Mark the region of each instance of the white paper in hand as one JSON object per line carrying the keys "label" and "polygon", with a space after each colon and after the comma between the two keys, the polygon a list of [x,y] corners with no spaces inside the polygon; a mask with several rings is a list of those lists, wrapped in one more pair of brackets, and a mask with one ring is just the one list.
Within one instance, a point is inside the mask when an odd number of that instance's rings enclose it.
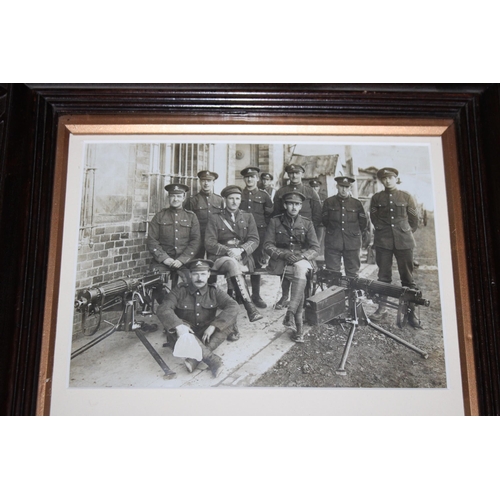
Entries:
{"label": "white paper in hand", "polygon": [[174,347],[173,354],[175,357],[188,358],[192,358],[198,361],[202,361],[202,352],[201,347],[193,334],[187,333],[189,334],[184,334],[179,337]]}

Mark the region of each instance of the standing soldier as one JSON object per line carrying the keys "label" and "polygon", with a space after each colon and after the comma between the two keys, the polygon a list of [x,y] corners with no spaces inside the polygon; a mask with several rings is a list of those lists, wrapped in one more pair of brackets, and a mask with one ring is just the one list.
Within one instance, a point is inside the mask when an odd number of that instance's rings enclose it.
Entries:
{"label": "standing soldier", "polygon": [[[223,368],[222,359],[213,352],[225,339],[231,340],[230,336],[237,332],[236,325],[238,306],[236,302],[214,284],[207,284],[213,262],[206,260],[196,259],[186,263],[186,267],[190,270],[190,280],[174,288],[163,303],[158,307],[157,315],[167,331],[176,334],[179,338],[185,334],[194,334],[201,349],[201,357],[211,370],[214,377],[219,376]],[[198,360],[191,358],[185,358],[184,362],[189,372],[193,372],[198,365]]]}
{"label": "standing soldier", "polygon": [[196,194],[188,198],[185,203],[185,208],[194,212],[196,215],[200,224],[201,244],[199,251],[195,257],[201,259],[205,257],[205,234],[209,215],[220,213],[224,207],[224,202],[222,197],[214,193],[214,182],[218,177],[218,173],[205,170],[197,173],[200,184],[200,191]]}
{"label": "standing soldier", "polygon": [[[322,183],[319,179],[315,178],[309,181],[309,184],[318,195],[320,203],[323,208],[324,199],[320,193]],[[323,222],[316,228],[318,240],[320,247],[320,252],[323,252],[324,247],[325,231],[324,223]]]}
{"label": "standing soldier", "polygon": [[[378,280],[390,284],[392,280],[392,267],[393,257],[395,255],[402,286],[412,288],[417,288],[413,278],[414,262],[413,250],[416,246],[413,234],[418,228],[418,215],[414,199],[409,193],[396,188],[399,171],[393,168],[383,168],[377,172],[377,176],[384,186],[385,190],[374,194],[371,200],[370,207],[371,219],[375,229],[374,236],[374,245],[376,253],[376,262],[379,269]],[[385,303],[381,302],[377,310],[372,316],[374,320],[378,321],[387,315]],[[415,314],[414,305],[408,316],[408,323],[415,328],[423,328]]]}
{"label": "standing soldier", "polygon": [[[240,172],[243,177],[246,185],[242,192],[242,198],[240,208],[241,209],[252,214],[256,223],[259,235],[260,242],[258,248],[252,253],[255,264],[260,269],[265,262],[265,256],[263,253],[263,244],[266,231],[273,209],[273,204],[271,199],[267,192],[257,187],[259,168],[255,167],[247,167]],[[262,308],[266,308],[266,304],[260,296],[261,275],[251,275],[252,295],[252,300],[257,307]]]}
{"label": "standing soldier", "polygon": [[247,312],[250,323],[264,318],[256,308],[249,293],[243,272],[254,272],[255,266],[252,253],[259,247],[259,235],[253,215],[239,210],[241,202],[242,190],[239,186],[231,185],[223,189],[221,194],[225,201],[226,208],[220,213],[209,217],[206,233],[205,242],[208,258],[214,261],[213,269],[223,273],[226,279],[230,280],[238,298],[242,302]]}
{"label": "standing soldier", "polygon": [[[201,243],[199,222],[195,214],[191,211],[184,209],[183,205],[188,187],[182,184],[169,184],[164,188],[168,193],[170,206],[162,210],[154,216],[149,225],[148,230],[147,247],[153,256],[152,269],[161,272],[174,271],[179,272],[185,279],[189,279],[189,271],[184,267],[185,263],[195,257]],[[157,298],[159,302],[162,300],[161,293]]]}
{"label": "standing soldier", "polygon": [[344,176],[335,178],[337,185],[337,194],[326,199],[323,205],[322,218],[326,231],[324,252],[326,267],[335,272],[337,277],[341,277],[341,260],[343,259],[346,277],[357,278],[360,267],[360,251],[362,243],[362,236],[367,227],[367,218],[362,204],[359,200],[352,197],[350,193],[351,186],[356,180],[350,177]]}
{"label": "standing soldier", "polygon": [[295,342],[304,342],[303,331],[303,314],[304,294],[307,281],[307,273],[315,267],[314,259],[318,256],[319,246],[313,223],[308,219],[299,215],[305,196],[299,192],[289,192],[282,197],[285,207],[285,212],[272,218],[267,230],[263,249],[271,256],[268,266],[269,273],[281,276],[292,283],[291,298],[283,324],[294,331],[292,338]]}
{"label": "standing soldier", "polygon": [[265,172],[267,173],[261,173],[260,177],[259,188],[262,189],[268,193],[272,201],[274,200],[275,192],[276,194],[276,189],[274,188],[272,183],[273,179],[273,175],[269,173]]}
{"label": "standing soldier", "polygon": [[[311,220],[316,230],[318,237],[320,230],[322,209],[320,200],[318,195],[311,186],[302,184],[302,180],[305,170],[301,165],[295,164],[290,164],[285,167],[285,171],[288,175],[290,183],[280,188],[276,193],[274,200],[273,216],[284,212],[283,196],[287,193],[292,192],[300,192],[304,197],[300,215]],[[282,296],[275,309],[282,309],[288,300],[290,286],[290,282],[284,278],[282,285]]]}

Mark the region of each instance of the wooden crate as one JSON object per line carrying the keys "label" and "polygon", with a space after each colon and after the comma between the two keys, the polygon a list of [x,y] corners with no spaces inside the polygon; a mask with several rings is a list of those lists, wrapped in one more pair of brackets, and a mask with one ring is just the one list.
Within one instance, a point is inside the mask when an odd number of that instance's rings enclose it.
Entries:
{"label": "wooden crate", "polygon": [[305,319],[309,324],[314,325],[325,323],[337,317],[341,314],[345,312],[346,308],[345,302],[346,298],[346,289],[342,287],[334,286],[322,291],[307,299],[305,303]]}

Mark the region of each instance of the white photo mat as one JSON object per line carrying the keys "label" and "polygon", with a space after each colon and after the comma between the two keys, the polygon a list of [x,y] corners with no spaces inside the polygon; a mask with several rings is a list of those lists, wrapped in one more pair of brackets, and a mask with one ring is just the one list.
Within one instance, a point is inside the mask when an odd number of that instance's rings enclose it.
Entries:
{"label": "white photo mat", "polygon": [[[181,135],[71,135],[69,147],[61,267],[50,410],[51,415],[464,415],[464,409],[455,300],[448,213],[442,145],[440,137],[352,136],[294,135]],[[356,388],[242,388],[166,389],[68,388],[72,339],[76,266],[82,186],[83,154],[86,143],[120,143],[174,142],[178,143],[201,142],[244,143],[315,144],[356,145],[425,146],[429,152],[433,197],[447,383],[447,388],[418,389]]]}

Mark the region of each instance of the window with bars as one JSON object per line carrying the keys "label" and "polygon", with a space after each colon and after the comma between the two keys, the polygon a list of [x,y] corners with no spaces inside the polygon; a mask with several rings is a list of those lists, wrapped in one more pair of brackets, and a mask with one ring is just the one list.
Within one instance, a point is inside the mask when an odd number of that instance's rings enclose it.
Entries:
{"label": "window with bars", "polygon": [[148,220],[163,208],[168,206],[168,196],[163,187],[170,183],[178,183],[187,185],[190,190],[187,195],[196,193],[198,189],[198,180],[197,173],[202,170],[212,170],[214,163],[214,144],[182,143],[176,144],[151,144],[150,166]]}

